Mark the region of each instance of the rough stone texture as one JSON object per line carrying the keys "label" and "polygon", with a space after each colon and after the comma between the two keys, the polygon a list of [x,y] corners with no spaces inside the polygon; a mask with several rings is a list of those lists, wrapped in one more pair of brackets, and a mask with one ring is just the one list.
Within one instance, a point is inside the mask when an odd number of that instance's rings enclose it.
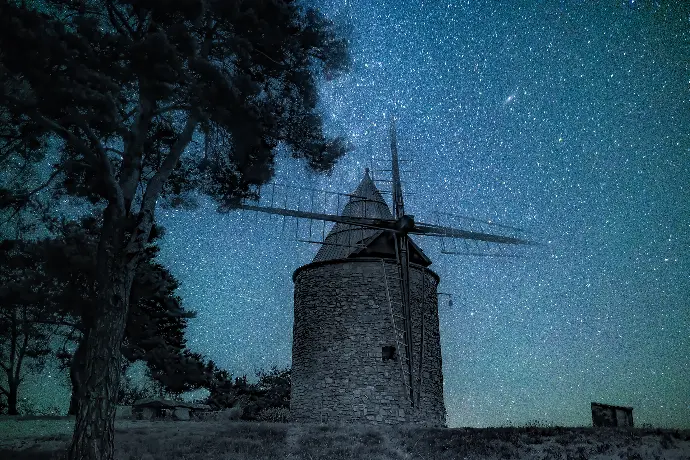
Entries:
{"label": "rough stone texture", "polygon": [[[417,265],[411,265],[411,310],[413,333],[413,377],[420,399],[412,408],[400,365],[405,349],[396,340],[388,295],[395,313],[402,314],[402,308],[398,267],[394,260],[375,258],[360,258],[313,263],[302,267],[295,272],[295,281],[291,413],[292,420],[301,423],[358,423],[381,424],[415,423],[433,426],[445,426],[445,413],[437,296],[438,276],[430,270]],[[397,359],[383,360],[383,347],[396,346]],[[419,367],[423,347],[423,356],[421,374]],[[421,346],[423,324],[424,346]]]}

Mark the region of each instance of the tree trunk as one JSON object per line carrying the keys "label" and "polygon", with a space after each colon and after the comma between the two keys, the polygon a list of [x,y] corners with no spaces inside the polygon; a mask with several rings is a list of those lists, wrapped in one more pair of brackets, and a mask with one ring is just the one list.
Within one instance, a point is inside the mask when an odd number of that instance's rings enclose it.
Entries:
{"label": "tree trunk", "polygon": [[83,378],[85,366],[85,359],[86,341],[89,335],[89,328],[85,324],[85,331],[72,358],[70,365],[70,379],[72,387],[72,391],[70,401],[70,405],[68,411],[68,415],[76,415],[78,411],[79,397],[80,391],[82,387],[80,383],[84,380]]}
{"label": "tree trunk", "polygon": [[73,390],[71,395],[70,398],[70,404],[68,410],[68,415],[72,415],[76,416],[76,415],[78,411],[78,397],[76,393],[76,390]]}
{"label": "tree trunk", "polygon": [[19,415],[17,404],[18,396],[18,386],[12,379],[8,381],[8,394],[7,398],[8,414],[14,416]]}
{"label": "tree trunk", "polygon": [[[147,183],[138,216],[128,215],[136,191],[139,177],[137,168],[128,170],[123,164],[122,176],[118,185],[108,166],[105,172],[106,179],[112,187],[108,192],[109,204],[105,210],[97,257],[98,291],[97,307],[89,317],[90,324],[88,337],[85,341],[84,368],[80,376],[77,410],[74,433],[67,460],[112,460],[114,448],[114,425],[120,375],[121,346],[125,329],[133,277],[137,262],[149,237],[154,220],[155,203],[184,150],[189,143],[202,115],[194,109],[157,173]],[[141,134],[146,135],[147,131],[141,125]],[[135,226],[131,225],[132,217],[136,217]],[[133,153],[132,159],[137,160],[138,153]]]}
{"label": "tree trunk", "polygon": [[17,365],[17,355],[18,349],[20,324],[17,315],[17,308],[11,308],[11,318],[9,350],[9,361],[5,370],[7,378],[7,390],[6,395],[7,397],[8,415],[18,415],[17,400],[18,389],[19,383],[16,378],[15,366]]}
{"label": "tree trunk", "polygon": [[72,386],[72,390],[70,399],[70,403],[68,411],[68,415],[76,415],[78,411],[79,393],[80,390],[79,379],[77,375],[77,369],[75,369],[76,363],[73,362],[70,367],[70,379]]}
{"label": "tree trunk", "polygon": [[114,448],[114,423],[120,375],[120,350],[125,327],[134,268],[120,261],[109,264],[109,279],[99,286],[98,308],[93,317],[92,327],[84,342],[84,368],[78,374],[77,408],[74,433],[68,457],[69,460],[112,460]]}

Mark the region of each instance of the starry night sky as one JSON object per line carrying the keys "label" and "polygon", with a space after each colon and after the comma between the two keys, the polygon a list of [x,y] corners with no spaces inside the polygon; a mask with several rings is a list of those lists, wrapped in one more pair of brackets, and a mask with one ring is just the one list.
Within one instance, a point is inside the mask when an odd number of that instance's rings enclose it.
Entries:
{"label": "starry night sky", "polygon": [[[411,161],[402,167],[407,211],[419,221],[433,223],[436,210],[518,225],[545,246],[521,259],[442,255],[439,239],[414,237],[433,262],[431,268],[442,277],[439,291],[452,294],[453,306],[442,296],[439,309],[448,426],[476,427],[526,423],[535,420],[562,425],[591,425],[590,401],[633,406],[636,425],[690,427],[690,76],[690,4],[678,1],[464,1],[341,0],[317,2],[326,15],[342,24],[352,40],[353,70],[342,78],[322,82],[322,107],[329,133],[346,135],[356,148],[327,176],[316,176],[283,153],[278,159],[276,182],[341,192],[353,192],[367,168],[386,168],[389,160],[388,118],[396,115],[399,155]],[[179,279],[185,307],[199,312],[188,328],[189,345],[238,376],[256,369],[291,365],[293,271],[313,258],[319,246],[296,241],[305,225],[240,210],[222,216],[209,204],[196,211],[159,210],[158,219],[167,229],[160,258]]]}
{"label": "starry night sky", "polygon": [[[590,401],[633,406],[637,424],[690,427],[690,91],[690,7],[614,2],[512,2],[510,8],[494,2],[373,2],[344,0],[320,4],[327,16],[351,27],[354,68],[345,78],[323,82],[322,105],[330,132],[347,135],[356,148],[328,177],[308,175],[302,165],[281,156],[275,182],[351,193],[363,176],[364,167],[385,168],[389,157],[388,116],[397,116],[399,152],[411,162],[404,164],[406,210],[420,221],[433,222],[434,210],[495,220],[521,226],[546,247],[522,259],[482,258],[442,254],[439,240],[417,238],[442,280],[439,290],[454,295],[452,308],[443,297],[439,307],[448,426],[489,426],[538,420],[566,425],[590,425]],[[185,305],[200,314],[189,326],[190,345],[238,375],[262,367],[290,365],[293,297],[292,271],[313,259],[317,245],[295,241],[306,228],[282,219],[238,211],[224,216],[204,211],[163,211],[159,218],[168,230],[161,258],[181,280]]]}

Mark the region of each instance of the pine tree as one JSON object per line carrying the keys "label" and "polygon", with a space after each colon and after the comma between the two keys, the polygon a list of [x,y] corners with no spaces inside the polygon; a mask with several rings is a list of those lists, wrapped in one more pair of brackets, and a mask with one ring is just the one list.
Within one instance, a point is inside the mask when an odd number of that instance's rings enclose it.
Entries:
{"label": "pine tree", "polygon": [[[130,307],[121,348],[122,356],[130,363],[141,360],[147,364],[155,380],[161,383],[167,392],[180,393],[206,386],[209,379],[202,355],[188,351],[185,335],[187,320],[195,317],[195,313],[184,309],[176,293],[179,283],[166,268],[154,261],[159,248],[154,244],[163,231],[157,227],[151,236],[144,260],[138,265],[130,296]],[[79,224],[72,222],[65,223],[60,230],[60,238],[43,240],[42,245],[45,250],[39,255],[47,273],[58,288],[53,299],[45,299],[55,306],[55,313],[72,320],[61,320],[61,325],[71,327],[65,331],[71,342],[82,343],[85,328],[83,315],[93,309],[93,291],[97,285],[94,274],[99,225],[96,218],[85,218]],[[69,341],[65,341],[59,355],[64,367],[69,369],[73,392],[69,413],[76,414],[78,407],[77,399],[83,366],[79,346],[75,354],[68,352],[65,347]]]}
{"label": "pine tree", "polygon": [[[68,192],[105,205],[96,259],[97,286],[91,308],[83,313],[85,332],[80,347],[84,366],[70,459],[113,459],[115,405],[120,375],[120,347],[126,326],[135,271],[145,252],[159,197],[197,190],[212,196],[222,209],[231,209],[239,197],[251,195],[252,187],[266,182],[272,176],[275,150],[280,142],[317,171],[328,171],[346,149],[343,139],[326,139],[317,110],[317,76],[325,71],[332,75],[347,68],[346,42],[336,36],[333,26],[316,11],[303,9],[293,0],[80,0],[47,0],[35,3],[42,11],[33,10],[28,2],[0,0],[0,113],[23,128],[22,140],[37,142],[45,136],[55,136],[62,141],[61,156],[50,179],[61,176]],[[206,152],[196,151],[189,145],[195,137],[214,136]]]}
{"label": "pine tree", "polygon": [[[67,346],[81,341],[85,329],[81,315],[92,308],[94,286],[95,255],[99,226],[96,218],[85,218],[80,223],[66,222],[59,228],[58,237],[35,241],[5,240],[0,246],[0,258],[5,261],[0,270],[0,333],[0,366],[7,376],[7,388],[0,387],[0,393],[7,398],[9,414],[15,414],[18,390],[25,358],[32,358],[31,364],[38,365],[52,351],[48,343],[51,336],[63,335],[62,348],[56,352],[65,370],[69,368],[73,392],[69,413],[75,415],[78,407],[77,395],[83,366],[77,355],[68,351]],[[166,392],[176,394],[208,386],[212,374],[202,355],[188,351],[185,335],[187,320],[195,317],[195,313],[185,310],[175,292],[179,284],[169,271],[154,261],[157,249],[152,238],[146,258],[137,268],[132,290],[126,329],[121,348],[125,364],[144,360],[154,379],[162,385]],[[163,233],[157,229],[154,236],[159,236]]]}
{"label": "pine tree", "polygon": [[44,294],[50,292],[54,287],[50,279],[45,275],[36,262],[35,255],[35,245],[19,241],[3,241],[0,245],[0,259],[4,261],[0,266],[0,368],[4,374],[5,385],[0,385],[0,396],[4,397],[7,413],[11,415],[18,415],[18,399],[20,386],[24,379],[24,375],[27,368],[37,371],[43,367],[46,357],[51,353],[50,340],[56,333],[55,328],[48,324],[55,321],[55,315],[50,303],[44,301]]}

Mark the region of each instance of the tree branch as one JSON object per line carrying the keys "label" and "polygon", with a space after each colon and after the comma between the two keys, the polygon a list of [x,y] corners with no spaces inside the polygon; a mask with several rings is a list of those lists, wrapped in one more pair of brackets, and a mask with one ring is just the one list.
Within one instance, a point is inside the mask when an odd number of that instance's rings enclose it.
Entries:
{"label": "tree branch", "polygon": [[[111,166],[103,147],[100,139],[96,135],[80,113],[73,109],[69,111],[71,120],[80,128],[90,142],[95,150],[95,156],[99,161],[102,168],[110,174],[112,175]],[[88,150],[92,152],[92,149]]]}
{"label": "tree branch", "polygon": [[185,125],[182,131],[175,142],[172,146],[169,153],[163,162],[160,169],[156,173],[147,186],[142,202],[142,211],[148,209],[153,209],[155,203],[162,190],[164,184],[170,176],[177,164],[181,155],[192,139],[192,135],[196,129],[201,118],[201,113],[196,109],[192,109],[190,113]]}
{"label": "tree branch", "polygon": [[96,141],[95,147],[96,151],[95,153],[88,147],[84,141],[58,123],[42,115],[36,111],[32,111],[28,114],[35,121],[46,128],[52,131],[71,145],[86,158],[88,162],[98,170],[102,171],[104,180],[106,184],[107,195],[105,198],[123,208],[124,203],[122,197],[122,193],[114,177],[109,161],[98,140],[93,132],[86,126],[84,121],[78,117],[75,121],[89,138]]}
{"label": "tree branch", "polygon": [[23,109],[26,115],[41,126],[48,130],[53,132],[71,145],[80,153],[85,157],[88,162],[98,170],[102,171],[104,180],[106,184],[107,195],[105,198],[114,203],[122,205],[121,191],[117,185],[108,159],[103,150],[99,140],[88,126],[81,115],[72,110],[72,116],[73,120],[82,130],[94,145],[95,152],[80,138],[60,124],[43,115],[34,107],[27,107],[25,101],[19,99],[5,92],[4,96],[6,100],[19,108]]}
{"label": "tree branch", "polygon": [[23,339],[21,347],[19,351],[17,362],[16,366],[14,370],[14,379],[20,383],[21,383],[20,377],[22,364],[27,350],[29,338],[29,332],[27,326],[27,307],[24,307],[23,312],[22,319],[24,326],[23,335]]}
{"label": "tree branch", "polygon": [[131,137],[125,139],[125,152],[124,152],[119,184],[123,194],[124,202],[126,211],[129,212],[129,208],[134,198],[141,174],[142,166],[143,147],[149,130],[150,123],[153,117],[152,113],[153,109],[152,105],[145,94],[140,91],[139,96],[138,112],[131,129],[129,133]]}
{"label": "tree branch", "polygon": [[51,183],[57,176],[58,174],[62,172],[62,169],[58,167],[55,170],[49,177],[47,181],[27,194],[26,198],[28,199],[40,191],[48,187]]}
{"label": "tree branch", "polygon": [[[111,25],[117,30],[119,34],[123,36],[127,36],[127,33],[123,30],[122,25],[125,27],[129,33],[130,38],[134,36],[134,31],[118,9],[114,6],[112,1],[108,0],[106,3],[106,7]],[[121,25],[117,23],[118,19],[123,24]]]}
{"label": "tree branch", "polygon": [[120,150],[111,147],[107,147],[103,150],[105,150],[105,152],[112,152],[119,156],[121,160],[124,156],[124,152]]}
{"label": "tree branch", "polygon": [[125,110],[121,108],[118,110],[120,110],[123,122],[130,118],[130,117],[136,113],[137,109],[138,108],[135,108],[127,112],[123,111]]}
{"label": "tree branch", "polygon": [[72,323],[72,322],[56,320],[34,320],[36,321],[31,321],[35,324],[50,325],[70,327],[81,331],[81,329],[80,325],[76,322]]}
{"label": "tree branch", "polygon": [[262,51],[256,46],[254,46],[254,50],[256,51],[277,65],[282,68],[287,68],[287,65],[286,65],[275,60],[268,55]]}
{"label": "tree branch", "polygon": [[152,112],[152,118],[172,111],[181,110],[189,111],[192,107],[188,104],[171,104],[171,105],[164,107],[158,109]]}
{"label": "tree branch", "polygon": [[140,251],[143,246],[153,224],[154,218],[155,204],[163,188],[163,186],[172,173],[178,162],[181,155],[190,142],[201,118],[201,115],[198,109],[192,109],[182,131],[175,142],[172,146],[169,153],[164,160],[160,168],[148,182],[141,204],[139,221],[126,246],[125,251],[130,257],[130,261]]}
{"label": "tree branch", "polygon": [[33,190],[14,200],[16,204],[19,203],[19,206],[14,209],[14,212],[9,215],[0,225],[4,225],[15,217],[16,217],[19,212],[21,212],[28,203],[32,196],[44,189],[47,188],[62,170],[61,168],[57,168],[50,176],[45,183],[39,186]]}

